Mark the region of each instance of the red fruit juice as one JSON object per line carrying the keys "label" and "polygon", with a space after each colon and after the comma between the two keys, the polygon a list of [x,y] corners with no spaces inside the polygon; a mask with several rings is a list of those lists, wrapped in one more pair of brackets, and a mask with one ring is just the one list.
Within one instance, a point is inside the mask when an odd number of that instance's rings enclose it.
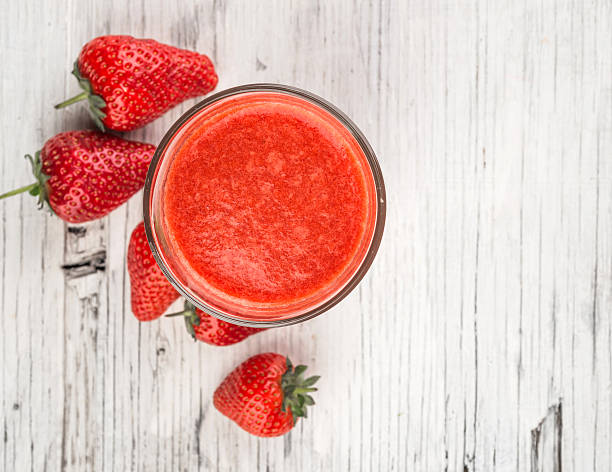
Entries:
{"label": "red fruit juice", "polygon": [[255,313],[257,318],[282,318],[324,302],[340,290],[356,271],[366,255],[373,235],[376,219],[376,191],[371,169],[364,153],[356,140],[340,121],[317,105],[297,96],[272,92],[250,92],[228,97],[207,107],[192,118],[171,152],[161,199],[164,233],[175,265],[180,266],[191,290],[217,310],[248,318]]}

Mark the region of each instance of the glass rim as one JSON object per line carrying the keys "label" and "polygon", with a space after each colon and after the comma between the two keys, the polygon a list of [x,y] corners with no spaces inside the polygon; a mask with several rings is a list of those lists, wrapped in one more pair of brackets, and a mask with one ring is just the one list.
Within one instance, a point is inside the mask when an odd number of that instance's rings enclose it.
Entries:
{"label": "glass rim", "polygon": [[[145,233],[154,258],[164,275],[179,293],[198,308],[210,315],[227,322],[238,325],[261,328],[267,328],[291,325],[311,319],[325,312],[343,300],[361,281],[369,269],[378,251],[382,238],[386,217],[386,194],[383,176],[374,151],[362,132],[348,116],[334,105],[319,96],[296,87],[271,83],[256,83],[233,87],[219,92],[204,99],[189,109],[168,129],[157,147],[148,169],[144,185],[143,206]],[[299,97],[313,103],[329,113],[343,125],[356,140],[366,159],[373,176],[376,201],[376,217],[373,234],[366,254],[355,272],[348,281],[339,291],[319,305],[300,314],[280,319],[268,320],[256,320],[234,317],[196,300],[174,276],[161,255],[156,243],[156,239],[151,221],[153,216],[152,207],[152,197],[158,169],[168,146],[181,127],[199,112],[210,105],[222,99],[236,95],[250,92],[279,92]]]}

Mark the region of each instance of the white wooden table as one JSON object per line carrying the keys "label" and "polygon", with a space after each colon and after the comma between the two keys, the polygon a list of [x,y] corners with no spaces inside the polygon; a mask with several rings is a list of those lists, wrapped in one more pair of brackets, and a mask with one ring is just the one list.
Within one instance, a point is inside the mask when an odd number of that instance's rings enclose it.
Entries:
{"label": "white wooden table", "polygon": [[[23,156],[60,131],[91,126],[83,106],[59,113],[51,105],[78,91],[69,72],[82,44],[99,34],[126,33],[208,53],[219,69],[219,89],[245,83],[269,81],[297,85],[327,98],[353,117],[376,149],[386,180],[389,206],[386,233],[376,262],[356,292],[326,315],[301,325],[265,332],[233,347],[217,348],[189,341],[182,322],[166,319],[142,325],[131,315],[125,260],[128,235],[141,219],[141,193],[104,220],[74,228],[38,211],[29,195],[0,202],[0,308],[1,421],[0,470],[5,471],[443,471],[610,471],[612,467],[612,1],[551,0],[508,2],[500,0],[314,1],[121,1],[6,1],[0,10],[1,115],[0,191],[31,183]],[[212,393],[225,374],[248,356],[270,350],[285,353],[323,375],[312,415],[284,438],[260,439],[247,435],[213,408]],[[130,137],[156,143],[174,120],[196,101],[189,101]],[[62,271],[62,265],[82,263],[101,253],[107,255],[104,271]]]}

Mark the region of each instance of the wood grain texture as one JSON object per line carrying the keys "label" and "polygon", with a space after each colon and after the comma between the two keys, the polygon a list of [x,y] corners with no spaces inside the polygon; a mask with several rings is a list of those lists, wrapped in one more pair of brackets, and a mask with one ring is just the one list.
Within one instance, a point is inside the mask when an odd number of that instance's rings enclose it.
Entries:
{"label": "wood grain texture", "polygon": [[[324,316],[298,326],[268,331],[233,347],[217,348],[189,342],[180,323],[168,319],[140,325],[130,313],[125,255],[129,234],[142,217],[140,194],[103,220],[74,228],[37,211],[30,196],[0,202],[0,306],[1,424],[0,469],[7,471],[195,471],[611,471],[612,467],[612,3],[608,0],[551,0],[507,2],[489,0],[327,1],[216,1],[148,2],[49,0],[6,3],[0,11],[1,123],[0,189],[10,189],[31,181],[22,155],[37,150],[53,133],[91,125],[82,107],[58,113],[50,106],[78,89],[69,72],[81,45],[98,34],[126,33],[208,53],[218,68],[221,89],[244,83],[270,81],[300,86],[329,99],[356,120],[378,153],[388,189],[388,222],[381,250],[368,276],[350,297]],[[229,370],[250,355],[269,350],[285,353],[322,375],[314,413],[286,437],[266,440],[250,437],[219,414],[211,404],[213,390]],[[190,100],[130,137],[156,143],[170,125],[194,102]],[[105,261],[83,275],[64,268],[94,257]]]}

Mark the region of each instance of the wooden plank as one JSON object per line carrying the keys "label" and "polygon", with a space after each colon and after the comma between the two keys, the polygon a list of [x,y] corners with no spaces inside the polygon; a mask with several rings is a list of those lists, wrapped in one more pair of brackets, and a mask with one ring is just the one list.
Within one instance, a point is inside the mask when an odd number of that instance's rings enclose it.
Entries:
{"label": "wooden plank", "polygon": [[561,402],[550,407],[547,414],[531,432],[531,472],[561,472],[562,468],[562,446],[563,426],[562,403]]}
{"label": "wooden plank", "polygon": [[[21,154],[32,152],[53,134],[89,123],[82,107],[58,113],[50,105],[77,90],[68,72],[82,44],[98,34],[130,33],[209,53],[218,68],[221,89],[242,83],[270,81],[302,86],[331,100],[356,120],[378,153],[389,193],[388,225],[378,259],[357,291],[327,315],[301,325],[262,333],[236,346],[220,349],[189,342],[180,323],[168,319],[139,324],[131,314],[125,256],[129,234],[142,217],[141,194],[101,221],[73,228],[38,212],[28,195],[1,202],[0,342],[2,429],[0,470],[259,470],[427,470],[470,471],[579,470],[609,471],[612,467],[612,332],[610,302],[612,291],[612,88],[612,4],[609,0],[520,2],[388,0],[376,2],[277,0],[267,2],[185,1],[170,8],[161,0],[140,3],[49,0],[45,8],[26,2],[10,2],[0,13],[1,102],[3,106],[0,175],[2,191],[30,182]],[[248,436],[220,415],[211,404],[212,393],[227,371],[250,355],[269,350],[287,353],[323,376],[312,416],[284,438],[264,440]],[[193,99],[128,137],[156,143],[173,121],[193,104]]]}

